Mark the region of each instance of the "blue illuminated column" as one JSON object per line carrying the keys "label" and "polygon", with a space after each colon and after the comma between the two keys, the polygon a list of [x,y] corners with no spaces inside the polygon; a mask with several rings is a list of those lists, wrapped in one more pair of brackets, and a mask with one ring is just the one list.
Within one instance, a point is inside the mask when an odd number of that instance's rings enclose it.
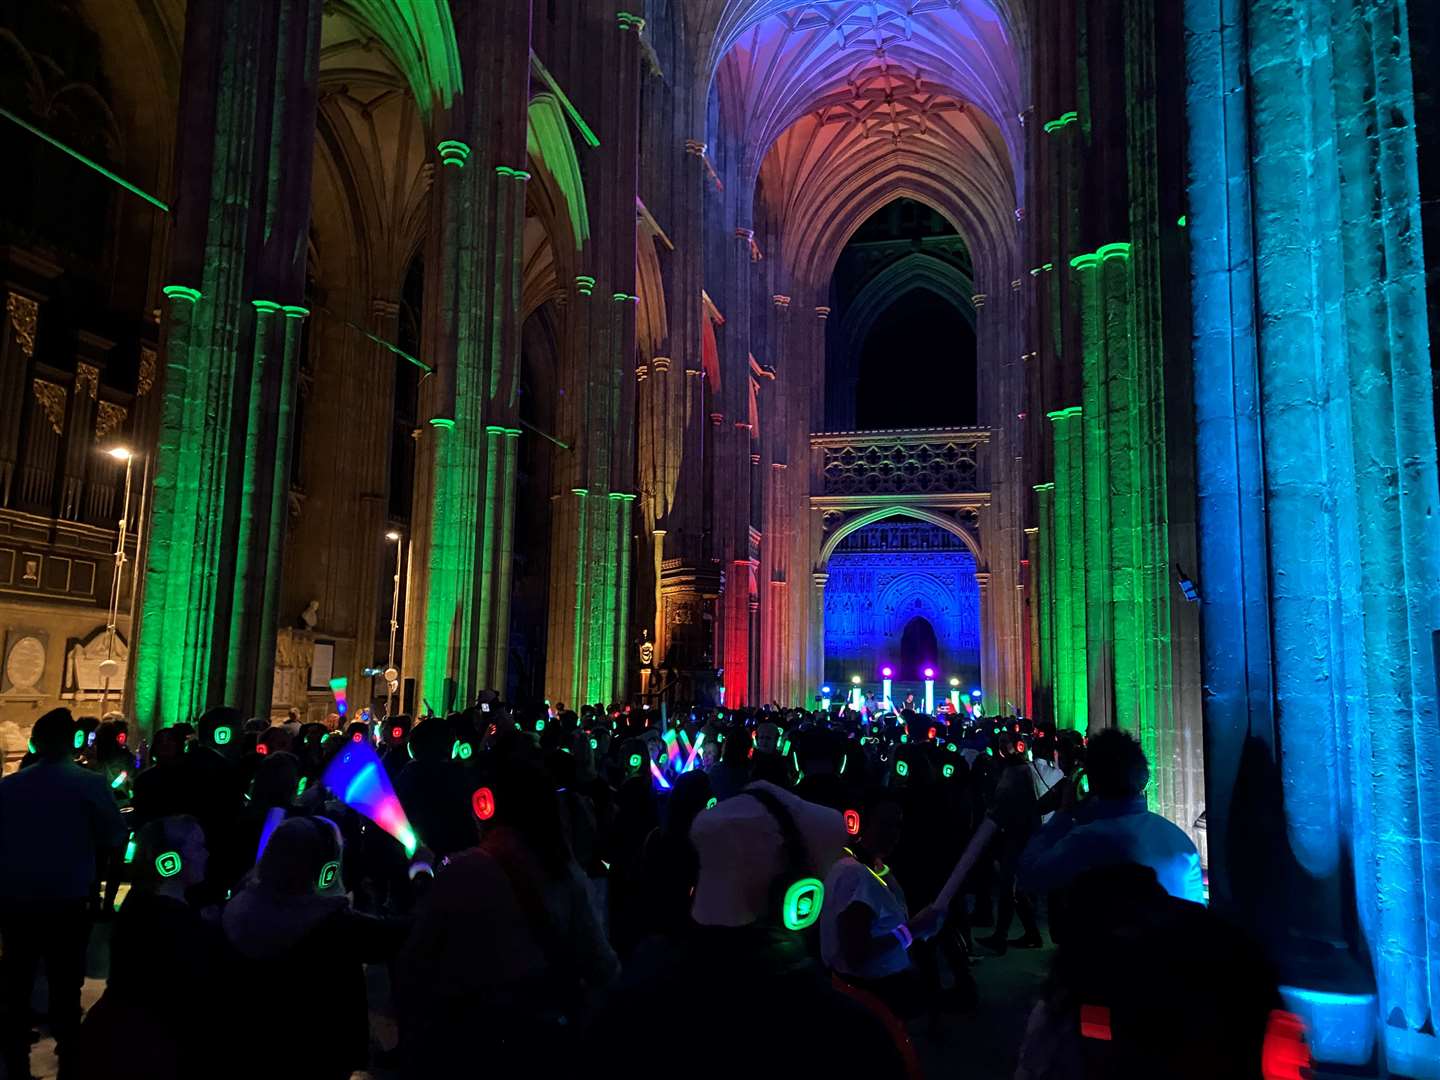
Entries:
{"label": "blue illuminated column", "polygon": [[950,680],[950,690],[949,695],[953,712],[957,715],[961,712],[959,683],[959,679],[953,676]]}
{"label": "blue illuminated column", "polygon": [[859,712],[862,706],[861,677],[858,675],[852,677],[851,706],[855,711]]}
{"label": "blue illuminated column", "polygon": [[934,673],[933,669],[927,667],[924,672],[925,678],[925,711],[927,715],[933,715],[934,711]]}
{"label": "blue illuminated column", "polygon": [[886,713],[893,711],[892,696],[892,670],[888,665],[882,669],[882,696],[883,708]]}
{"label": "blue illuminated column", "polygon": [[[1214,902],[1258,927],[1274,947],[1290,1007],[1303,1016],[1321,1062],[1363,1066],[1375,1055],[1384,1071],[1418,1077],[1440,1077],[1440,1043],[1433,1031],[1440,999],[1440,766],[1433,643],[1437,630],[1436,457],[1407,12],[1404,0],[1374,0],[1363,6],[1320,0],[1281,5],[1240,0],[1187,0],[1190,233],[1207,757],[1207,830]],[[1282,811],[1286,829],[1268,841],[1249,826]],[[1368,965],[1349,962],[1347,943],[1368,953]]]}

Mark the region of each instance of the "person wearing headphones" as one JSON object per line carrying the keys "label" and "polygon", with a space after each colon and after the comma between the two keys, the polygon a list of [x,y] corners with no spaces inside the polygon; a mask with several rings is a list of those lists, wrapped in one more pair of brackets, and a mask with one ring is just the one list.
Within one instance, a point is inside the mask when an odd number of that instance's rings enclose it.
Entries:
{"label": "person wearing headphones", "polygon": [[826,903],[820,922],[822,961],[847,983],[874,994],[901,1018],[917,1015],[921,1007],[919,984],[912,971],[909,950],[914,941],[932,938],[942,927],[946,913],[928,907],[911,920],[903,890],[884,861],[899,842],[903,825],[903,808],[898,796],[891,789],[876,789],[861,812],[860,832],[831,868],[825,883]]}
{"label": "person wearing headphones", "polygon": [[341,875],[343,848],[339,827],[324,817],[292,817],[282,822],[270,836],[250,882],[226,904],[220,920],[228,953],[221,984],[237,1017],[260,1001],[282,1001],[302,992],[306,1011],[305,1021],[271,1028],[262,1041],[245,1028],[234,1031],[234,1042],[212,1053],[216,1076],[268,1076],[344,1080],[367,1064],[370,1039],[364,964],[387,962],[396,954],[408,929],[408,922],[365,915],[352,909]]}
{"label": "person wearing headphones", "polygon": [[870,1080],[898,1080],[906,1075],[907,1058],[880,1018],[859,1002],[835,987],[811,957],[809,934],[828,903],[820,880],[840,854],[846,832],[840,812],[807,802],[763,780],[697,814],[689,834],[699,861],[690,925],[679,932],[652,938],[636,950],[591,1032],[596,1060],[624,1062],[627,1075],[658,1078],[675,1076],[675,1057],[667,1053],[636,1053],[635,1018],[650,1015],[658,1002],[681,1003],[714,1031],[728,1033],[685,1058],[683,1070],[688,1078],[728,1080],[741,1076],[863,1076]]}
{"label": "person wearing headphones", "polygon": [[50,1025],[60,1049],[79,1031],[86,951],[96,891],[98,862],[123,846],[127,829],[105,778],[73,762],[76,723],[68,709],[56,708],[37,719],[31,734],[34,763],[0,781],[0,938],[4,944],[0,965],[0,1047],[9,1076],[28,1076],[31,995],[42,960],[48,973]]}
{"label": "person wearing headphones", "polygon": [[[109,975],[105,993],[84,1019],[77,1053],[65,1063],[75,1076],[105,1076],[110,1080],[177,1080],[209,1071],[209,1013],[205,1004],[213,988],[211,982],[219,944],[218,933],[187,900],[187,892],[204,880],[209,855],[203,830],[196,818],[180,815],[152,821],[137,832],[133,849],[131,889],[118,915],[110,947]],[[116,1046],[124,1046],[127,1052],[116,1054]]]}

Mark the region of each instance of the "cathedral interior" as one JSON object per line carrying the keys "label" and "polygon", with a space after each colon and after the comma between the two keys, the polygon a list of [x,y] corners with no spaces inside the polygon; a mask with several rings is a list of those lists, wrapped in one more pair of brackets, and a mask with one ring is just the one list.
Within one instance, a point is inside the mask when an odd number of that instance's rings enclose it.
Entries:
{"label": "cathedral interior", "polygon": [[1342,1075],[1440,1077],[1440,721],[1437,717],[1437,412],[1431,339],[1440,329],[1440,18],[1422,0],[146,0],[0,0],[0,271],[0,742],[14,767],[33,721],[51,707],[127,716],[143,736],[224,703],[249,716],[325,720],[341,678],[352,702],[414,716],[462,709],[488,691],[515,703],[808,708],[858,689],[940,687],[1064,729],[1131,731],[1152,763],[1148,805],[1187,832],[1204,856],[1210,901],[1262,928],[1317,1054]]}

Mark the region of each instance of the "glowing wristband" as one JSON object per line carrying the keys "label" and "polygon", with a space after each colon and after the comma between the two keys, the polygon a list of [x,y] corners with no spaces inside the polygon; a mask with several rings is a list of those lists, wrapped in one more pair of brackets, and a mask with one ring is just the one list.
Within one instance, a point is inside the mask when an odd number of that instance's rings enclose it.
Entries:
{"label": "glowing wristband", "polygon": [[906,924],[901,924],[894,929],[891,933],[895,936],[905,950],[909,949],[913,942],[913,935]]}

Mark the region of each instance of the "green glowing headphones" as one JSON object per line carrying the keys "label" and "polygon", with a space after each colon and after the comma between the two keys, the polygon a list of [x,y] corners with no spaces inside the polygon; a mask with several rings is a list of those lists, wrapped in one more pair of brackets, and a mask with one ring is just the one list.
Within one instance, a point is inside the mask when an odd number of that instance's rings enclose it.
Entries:
{"label": "green glowing headphones", "polygon": [[947,763],[942,766],[942,774],[943,778],[948,779],[952,777],[954,773],[954,765]]}
{"label": "green glowing headphones", "polygon": [[227,725],[223,725],[215,728],[213,738],[216,745],[222,746],[227,744],[231,741],[233,734],[232,728]]}
{"label": "green glowing headphones", "polygon": [[174,850],[168,850],[161,853],[155,860],[154,866],[157,873],[161,878],[171,878],[180,873],[183,865],[179,852]]}
{"label": "green glowing headphones", "polygon": [[640,769],[643,761],[643,756],[639,753],[632,753],[629,758],[629,767],[636,770]]}
{"label": "green glowing headphones", "polygon": [[813,866],[802,834],[792,815],[783,802],[770,792],[752,785],[743,792],[761,804],[774,820],[781,834],[784,869],[775,884],[779,919],[786,929],[798,932],[808,929],[818,921],[823,904],[824,883],[812,874]]}
{"label": "green glowing headphones", "polygon": [[339,875],[341,867],[339,861],[331,860],[323,864],[317,880],[317,887],[322,890],[334,884]]}

